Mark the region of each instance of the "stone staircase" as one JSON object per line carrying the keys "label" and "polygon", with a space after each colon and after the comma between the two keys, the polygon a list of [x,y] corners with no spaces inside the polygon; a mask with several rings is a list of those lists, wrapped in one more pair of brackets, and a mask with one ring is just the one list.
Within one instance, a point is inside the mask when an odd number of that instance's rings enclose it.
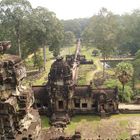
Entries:
{"label": "stone staircase", "polygon": [[62,128],[66,127],[66,125],[70,123],[70,118],[68,114],[69,113],[63,112],[56,112],[52,114],[51,119],[51,125],[57,127],[64,127]]}

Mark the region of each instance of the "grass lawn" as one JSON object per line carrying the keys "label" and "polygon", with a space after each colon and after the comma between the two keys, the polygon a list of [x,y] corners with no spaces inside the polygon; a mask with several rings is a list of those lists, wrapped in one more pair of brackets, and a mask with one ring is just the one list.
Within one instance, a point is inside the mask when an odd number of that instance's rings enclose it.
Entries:
{"label": "grass lawn", "polygon": [[49,118],[45,116],[41,116],[41,122],[43,127],[48,128],[50,127],[49,120]]}
{"label": "grass lawn", "polygon": [[[134,129],[140,129],[138,128],[140,125],[140,114],[120,114],[118,115],[114,115],[108,118],[104,119],[100,119],[100,117],[99,116],[91,115],[79,115],[72,118],[71,122],[67,127],[65,130],[65,132],[69,135],[74,134],[75,130],[80,130],[82,135],[82,137],[83,139],[88,138],[98,138],[99,134],[101,137],[102,138],[110,138],[119,139],[117,140],[123,139],[130,138],[131,132]],[[136,128],[136,122],[138,126]]]}
{"label": "grass lawn", "polygon": [[[32,82],[33,85],[41,85],[45,82],[47,82],[47,77],[51,67],[51,65],[53,62],[54,61],[53,58],[52,52],[49,51],[49,48],[46,48],[46,60],[47,58],[46,67],[46,71],[44,71],[40,73],[38,78],[36,79],[33,78],[35,77],[31,78],[34,79],[28,82]],[[33,66],[33,54],[31,54],[31,56],[30,54],[26,60],[25,59],[25,63],[27,67],[27,68],[31,69],[35,69]],[[43,58],[43,50],[41,49],[37,52],[40,53]]]}
{"label": "grass lawn", "polygon": [[74,134],[75,130],[78,129],[78,130],[82,128],[80,127],[85,127],[86,125],[90,125],[91,129],[96,129],[100,122],[100,117],[99,116],[87,115],[78,115],[74,117],[73,117],[70,124],[69,124],[65,130],[66,133],[69,134]]}
{"label": "grass lawn", "polygon": [[78,75],[78,84],[81,85],[88,84],[91,82],[89,81],[93,79],[93,72],[95,69],[95,65],[85,65],[87,66],[83,65],[81,65],[79,66]]}
{"label": "grass lawn", "polygon": [[50,71],[51,66],[54,60],[48,60],[46,63],[46,71],[45,71],[42,73],[41,74],[40,78],[39,78],[33,82],[33,85],[41,85],[45,82],[47,82],[47,77]]}
{"label": "grass lawn", "polygon": [[130,136],[130,134],[126,131],[124,131],[120,133],[118,137],[119,140],[123,140],[129,138]]}
{"label": "grass lawn", "polygon": [[95,49],[92,47],[88,47],[82,46],[81,50],[81,54],[85,55],[87,60],[93,60],[94,64],[95,65],[80,65],[78,73],[78,84],[82,85],[83,84],[89,84],[92,79],[93,81],[94,75],[95,73],[101,71],[102,71],[102,65],[100,61],[100,58],[98,57],[93,57],[92,55],[92,51]]}

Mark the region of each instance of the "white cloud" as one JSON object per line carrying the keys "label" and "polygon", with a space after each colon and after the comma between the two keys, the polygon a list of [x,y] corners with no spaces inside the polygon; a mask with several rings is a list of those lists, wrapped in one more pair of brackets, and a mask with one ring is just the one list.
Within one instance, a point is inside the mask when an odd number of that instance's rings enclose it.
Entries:
{"label": "white cloud", "polygon": [[98,12],[101,8],[101,7],[105,7],[109,10],[110,10],[115,13],[120,14],[127,12],[130,12],[135,9],[140,8],[140,0],[29,0],[33,6],[34,7],[38,6],[42,6],[46,7],[50,10],[56,13],[57,17],[61,19],[68,19],[84,17],[89,17]]}

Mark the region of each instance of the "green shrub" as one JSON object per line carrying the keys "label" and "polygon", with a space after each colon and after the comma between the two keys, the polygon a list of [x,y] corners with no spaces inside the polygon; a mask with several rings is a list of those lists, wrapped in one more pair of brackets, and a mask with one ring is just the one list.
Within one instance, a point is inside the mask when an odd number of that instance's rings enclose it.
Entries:
{"label": "green shrub", "polygon": [[39,69],[43,68],[44,62],[43,61],[43,57],[39,54],[37,54],[36,57],[34,55],[33,58],[34,66]]}
{"label": "green shrub", "polygon": [[108,79],[110,80],[106,80],[104,83],[104,86],[108,88],[115,88],[117,85],[119,94],[119,100],[123,102],[129,102],[127,103],[131,102],[131,100],[133,92],[131,87],[127,85],[125,87],[123,92],[122,87],[122,86],[120,82],[118,81],[120,80]]}

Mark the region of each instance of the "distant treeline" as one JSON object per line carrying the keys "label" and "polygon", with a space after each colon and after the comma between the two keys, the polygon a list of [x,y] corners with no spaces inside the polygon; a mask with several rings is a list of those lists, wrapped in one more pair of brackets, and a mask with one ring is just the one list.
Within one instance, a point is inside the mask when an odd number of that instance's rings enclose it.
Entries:
{"label": "distant treeline", "polygon": [[113,54],[117,55],[126,54],[134,55],[138,51],[140,43],[140,10],[134,10],[133,13],[129,14],[120,15],[116,15],[104,8],[101,9],[97,15],[94,15],[90,18],[84,18],[69,20],[59,20],[54,13],[50,11],[46,8],[42,7],[33,8],[28,0],[2,0],[0,3],[0,40],[9,40],[13,43],[10,52],[14,54],[19,54],[22,58],[26,58],[29,54],[34,53],[41,47],[46,46],[53,52],[54,56],[58,55],[61,47],[71,45],[75,42],[76,38],[82,38],[83,43],[89,46],[93,46],[101,50],[103,57],[107,57]]}
{"label": "distant treeline", "polygon": [[96,47],[101,50],[104,56],[109,57],[107,55],[113,54],[118,55],[122,55],[126,54],[133,55],[140,49],[140,37],[139,39],[140,33],[140,11],[139,9],[135,10],[130,14],[130,13],[122,15],[116,15],[109,11],[105,8],[102,8],[97,15],[94,15],[90,18],[77,19],[69,20],[62,20],[62,22],[64,26],[64,32],[69,31],[73,32],[76,37],[81,37],[83,41],[86,45],[88,45]]}

